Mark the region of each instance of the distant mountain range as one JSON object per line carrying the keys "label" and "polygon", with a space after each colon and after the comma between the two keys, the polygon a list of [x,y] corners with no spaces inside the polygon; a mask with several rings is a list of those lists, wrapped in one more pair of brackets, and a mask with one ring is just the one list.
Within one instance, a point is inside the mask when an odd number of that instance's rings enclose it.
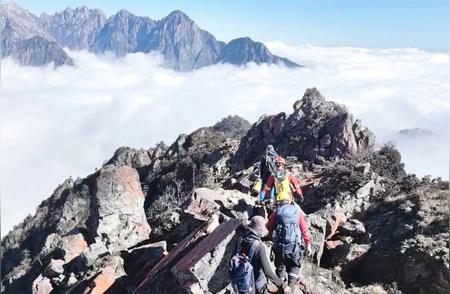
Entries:
{"label": "distant mountain range", "polygon": [[25,65],[41,66],[52,62],[57,66],[74,64],[72,58],[64,51],[63,46],[73,50],[86,50],[99,54],[109,51],[114,52],[118,57],[122,57],[129,53],[142,52],[146,53],[154,51],[160,52],[165,57],[165,66],[181,71],[188,71],[219,63],[227,63],[237,65],[243,65],[249,62],[283,65],[289,67],[298,67],[299,65],[285,58],[273,55],[263,43],[256,42],[247,37],[235,39],[227,43],[218,40],[210,33],[198,27],[196,23],[181,11],[176,10],[160,20],[155,21],[148,17],[136,16],[126,10],[121,10],[109,18],[100,10],[86,7],[68,8],[52,15],[42,14],[38,17],[13,2],[2,5],[0,11],[1,53],[2,58],[9,56]]}

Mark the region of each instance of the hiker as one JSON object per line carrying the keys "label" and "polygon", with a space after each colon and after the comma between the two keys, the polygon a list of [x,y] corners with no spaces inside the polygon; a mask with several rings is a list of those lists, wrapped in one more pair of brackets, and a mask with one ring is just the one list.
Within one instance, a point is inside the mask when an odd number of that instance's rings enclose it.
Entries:
{"label": "hiker", "polygon": [[306,248],[306,255],[312,256],[311,239],[310,234],[306,222],[299,206],[290,197],[280,202],[276,210],[270,217],[267,223],[267,228],[271,237],[274,230],[276,231],[273,250],[275,254],[275,264],[277,276],[285,282],[287,273],[287,277],[288,285],[285,289],[285,293],[294,293],[296,284],[298,283],[300,276],[300,261],[302,249]]}
{"label": "hiker", "polygon": [[[262,183],[265,184],[267,180],[272,174],[275,170],[275,161],[278,156],[278,155],[273,146],[274,145],[267,145],[266,150],[266,152],[262,158],[260,162],[259,168],[260,178]],[[264,192],[264,189],[260,189],[260,193],[259,194],[260,198],[260,202],[263,202],[265,200],[266,196]],[[270,196],[269,200],[274,198],[274,190],[273,188],[270,192]]]}
{"label": "hiker", "polygon": [[276,198],[275,196],[276,203],[277,203],[286,199],[294,199],[293,197],[297,198],[301,203],[303,200],[303,194],[298,181],[292,174],[287,172],[286,167],[286,163],[284,157],[278,156],[275,161],[275,170],[273,174],[269,176],[265,184],[264,189],[264,194],[266,198],[272,188],[275,188]]}
{"label": "hiker", "polygon": [[[283,282],[271,269],[266,251],[265,246],[260,239],[268,235],[265,219],[261,216],[256,215],[252,218],[247,231],[244,236],[237,241],[235,249],[235,253],[230,262],[230,276],[233,287],[237,293],[267,293],[267,278],[280,289],[283,289]],[[244,269],[252,269],[253,270],[245,272]]]}

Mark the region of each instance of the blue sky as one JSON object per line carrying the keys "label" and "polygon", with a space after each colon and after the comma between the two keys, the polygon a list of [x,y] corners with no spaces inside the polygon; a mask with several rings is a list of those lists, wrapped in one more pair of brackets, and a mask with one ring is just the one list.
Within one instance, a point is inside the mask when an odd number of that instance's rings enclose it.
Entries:
{"label": "blue sky", "polygon": [[187,13],[201,27],[211,32],[220,40],[228,41],[236,37],[247,36],[260,41],[281,41],[290,45],[310,44],[325,46],[352,46],[374,48],[414,47],[431,51],[448,51],[449,41],[449,4],[447,0],[310,0],[284,1],[253,0],[241,1],[185,1],[181,0],[167,1],[157,1],[131,0],[126,2],[99,0],[86,1],[78,0],[16,0],[18,4],[37,14],[44,12],[51,13],[62,10],[68,6],[74,7],[83,5],[102,9],[108,16],[124,8],[138,15],[144,15],[156,19],[160,19],[175,9],[179,9]]}

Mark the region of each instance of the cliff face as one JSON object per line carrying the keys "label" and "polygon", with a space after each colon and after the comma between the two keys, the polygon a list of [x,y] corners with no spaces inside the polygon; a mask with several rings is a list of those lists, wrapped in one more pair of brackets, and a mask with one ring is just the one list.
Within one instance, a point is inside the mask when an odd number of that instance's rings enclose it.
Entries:
{"label": "cliff face", "polygon": [[290,169],[300,180],[305,196],[302,206],[312,233],[314,255],[312,259],[303,258],[301,289],[308,293],[393,293],[399,289],[405,293],[447,293],[449,289],[448,218],[448,183],[427,178],[420,179],[405,172],[399,152],[391,145],[374,150],[374,135],[341,106],[325,100],[317,89],[308,89],[302,99],[295,102],[293,113],[264,116],[252,125],[238,117],[228,117],[214,126],[202,128],[188,135],[180,135],[172,145],[159,144],[147,150],[122,147],[95,173],[84,179],[67,180],[57,188],[51,197],[41,203],[36,212],[14,228],[2,241],[2,292],[8,293],[75,293],[173,293],[184,289],[196,293],[224,293],[228,290],[227,266],[236,240],[242,232],[242,227],[252,215],[261,213],[249,191],[255,176],[258,162],[267,144],[273,144],[279,153],[287,158]]}

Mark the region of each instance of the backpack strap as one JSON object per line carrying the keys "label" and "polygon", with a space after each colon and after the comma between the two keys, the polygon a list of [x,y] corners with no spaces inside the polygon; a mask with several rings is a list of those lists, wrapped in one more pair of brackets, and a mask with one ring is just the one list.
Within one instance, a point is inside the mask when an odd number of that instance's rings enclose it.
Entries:
{"label": "backpack strap", "polygon": [[238,254],[237,255],[241,254],[242,244],[243,238],[239,238],[236,243],[235,245],[234,254],[234,255]]}
{"label": "backpack strap", "polygon": [[261,242],[259,240],[255,240],[251,245],[248,253],[248,258],[250,262],[251,262],[257,250],[258,249]]}

